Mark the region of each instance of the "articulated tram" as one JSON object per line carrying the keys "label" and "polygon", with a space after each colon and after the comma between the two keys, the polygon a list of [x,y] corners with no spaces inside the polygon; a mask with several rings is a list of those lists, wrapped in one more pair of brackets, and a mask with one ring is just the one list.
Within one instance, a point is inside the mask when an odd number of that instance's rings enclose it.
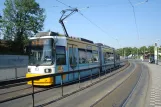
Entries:
{"label": "articulated tram", "polygon": [[[27,48],[27,51],[29,55],[29,60],[28,71],[26,75],[27,78],[31,77],[57,73],[78,70],[87,68],[91,68],[103,65],[108,65],[108,64],[112,65],[108,67],[102,67],[101,70],[102,71],[119,66],[120,60],[120,56],[116,53],[115,49],[108,46],[102,45],[104,44],[98,43],[96,44],[89,40],[81,38],[69,37],[64,36],[60,34],[53,32],[41,32],[35,35],[35,37],[31,37],[30,40],[29,44]],[[34,85],[39,85],[46,86],[50,85],[59,84],[61,83],[61,79],[60,75],[55,77],[50,77],[42,79],[36,80],[34,80]],[[78,73],[72,73],[74,74],[69,74],[63,75],[63,82],[67,82],[72,81],[76,79],[78,79]],[[91,71],[87,72],[81,72],[80,76],[83,77],[90,75]],[[93,74],[97,73],[99,69],[97,68],[92,70]],[[27,83],[32,85],[31,81]]]}

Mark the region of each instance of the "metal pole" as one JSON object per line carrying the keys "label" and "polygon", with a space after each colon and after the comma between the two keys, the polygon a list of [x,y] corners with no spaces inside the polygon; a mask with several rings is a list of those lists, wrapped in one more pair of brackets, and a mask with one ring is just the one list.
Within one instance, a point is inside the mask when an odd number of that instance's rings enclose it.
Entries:
{"label": "metal pole", "polygon": [[99,80],[100,78],[100,68],[99,70]]}
{"label": "metal pole", "polygon": [[61,73],[61,83],[62,95],[63,97],[63,75]]}
{"label": "metal pole", "polygon": [[80,75],[80,71],[78,72],[79,78],[79,89],[80,87],[80,79],[81,79]]}
{"label": "metal pole", "polygon": [[107,74],[107,68],[106,66],[105,75]]}
{"label": "metal pole", "polygon": [[143,59],[145,59],[145,46],[144,49],[144,54]]}
{"label": "metal pole", "polygon": [[32,95],[33,103],[33,107],[34,107],[34,81],[32,79]]}
{"label": "metal pole", "polygon": [[159,58],[158,51],[158,45],[157,48],[157,66],[158,64],[158,56]]}
{"label": "metal pole", "polygon": [[15,68],[15,76],[17,80],[17,68]]}
{"label": "metal pole", "polygon": [[92,68],[91,71],[91,79],[90,77],[91,80],[91,84],[92,82]]}
{"label": "metal pole", "polygon": [[138,47],[137,49],[137,60],[138,58]]}

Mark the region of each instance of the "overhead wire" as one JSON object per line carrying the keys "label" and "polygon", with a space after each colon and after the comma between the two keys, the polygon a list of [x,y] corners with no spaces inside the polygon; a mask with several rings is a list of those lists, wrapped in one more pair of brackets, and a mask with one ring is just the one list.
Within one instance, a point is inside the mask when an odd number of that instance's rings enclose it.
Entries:
{"label": "overhead wire", "polygon": [[[140,37],[139,33],[138,28],[136,17],[135,8],[131,1],[129,0],[128,0],[129,2],[129,3],[133,9],[133,13],[134,17],[136,30],[138,38],[138,43],[140,38]],[[145,1],[137,4],[137,5],[142,4],[148,2],[148,0]],[[137,58],[138,56],[138,47],[137,49]]]}
{"label": "overhead wire", "polygon": [[[131,1],[129,0],[128,0],[129,2],[129,3],[133,9],[133,13],[135,22],[136,32],[137,30],[138,39],[138,41],[140,37],[137,23],[136,16],[135,8]],[[147,0],[143,1],[145,2],[141,2],[134,5],[137,5],[143,4],[149,1]]]}
{"label": "overhead wire", "polygon": [[147,0],[144,1],[136,4],[135,5],[135,6],[146,3],[147,2],[149,1]]}
{"label": "overhead wire", "polygon": [[72,8],[72,7],[58,0],[55,0],[58,2],[70,8]]}
{"label": "overhead wire", "polygon": [[132,1],[128,0],[133,9],[133,13],[135,22],[136,31],[137,33],[138,39],[139,41],[139,34],[138,27],[136,19],[135,7],[134,6],[131,2]]}
{"label": "overhead wire", "polygon": [[[82,16],[92,24],[103,32],[109,36],[105,30],[104,30],[99,26],[88,18],[82,13],[79,11],[77,12]],[[111,37],[116,40],[114,37],[110,36]]]}
{"label": "overhead wire", "polygon": [[[93,25],[103,32],[104,33],[110,37],[117,41],[117,43],[121,46],[118,39],[114,38],[113,36],[109,36],[107,32],[95,23],[88,18],[78,9],[78,13],[88,21]],[[66,4],[58,0],[55,0],[58,2],[62,4],[67,7],[72,8],[73,8],[73,7]],[[90,6],[86,7],[89,8],[89,7]]]}

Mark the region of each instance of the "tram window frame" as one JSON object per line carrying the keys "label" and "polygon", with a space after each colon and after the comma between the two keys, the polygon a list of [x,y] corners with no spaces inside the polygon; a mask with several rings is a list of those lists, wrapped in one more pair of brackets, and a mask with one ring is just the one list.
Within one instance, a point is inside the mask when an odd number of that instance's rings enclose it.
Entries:
{"label": "tram window frame", "polygon": [[[69,47],[68,50],[69,53],[67,54],[69,54],[68,57],[69,62],[70,66],[74,66],[76,67],[78,63],[77,59],[78,61],[77,56],[77,51],[76,53],[77,49],[76,47]],[[71,64],[71,58],[73,60],[74,57],[75,59],[75,63],[72,62]],[[74,64],[75,64],[76,65],[74,65]]]}
{"label": "tram window frame", "polygon": [[[56,46],[56,65],[66,65],[66,47],[64,46]],[[63,56],[64,56],[64,61],[63,63],[57,61],[58,56]],[[57,53],[57,48],[61,48],[59,47],[63,48],[63,53],[59,54],[61,53]],[[60,57],[62,58],[63,58],[63,57]]]}
{"label": "tram window frame", "polygon": [[111,61],[114,61],[115,60],[114,56],[115,58],[114,53],[111,53],[112,58]]}
{"label": "tram window frame", "polygon": [[[99,61],[99,55],[98,50],[92,50],[93,63],[98,63]],[[97,55],[98,59],[94,57]],[[97,60],[94,60],[95,59]]]}
{"label": "tram window frame", "polygon": [[[93,55],[92,50],[87,50],[86,53],[87,57],[87,61],[88,63],[93,63]],[[89,59],[89,52],[91,56],[90,57]],[[90,62],[90,61],[91,61],[92,62]]]}
{"label": "tram window frame", "polygon": [[106,54],[108,53],[104,52],[103,53],[104,64],[106,64],[108,60],[107,61],[107,57]]}
{"label": "tram window frame", "polygon": [[[86,49],[82,49],[78,48],[79,58],[79,64],[87,64],[88,62],[87,57],[87,53]],[[85,61],[84,63],[80,63],[80,52],[84,52],[85,56],[83,57]]]}

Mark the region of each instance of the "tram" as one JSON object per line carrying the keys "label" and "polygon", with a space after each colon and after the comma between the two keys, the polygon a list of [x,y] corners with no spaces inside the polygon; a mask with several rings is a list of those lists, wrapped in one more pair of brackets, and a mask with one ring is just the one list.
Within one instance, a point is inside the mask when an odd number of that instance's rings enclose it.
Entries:
{"label": "tram", "polygon": [[[54,32],[41,32],[36,34],[36,36],[30,38],[30,41],[28,46],[27,47],[27,52],[29,56],[29,60],[28,71],[26,75],[26,78],[44,75],[71,71],[89,68],[91,68],[104,65],[110,65],[112,66],[106,67],[102,67],[101,70],[102,71],[119,66],[120,62],[120,58],[115,49],[100,43],[95,44],[94,42],[83,38],[69,37],[67,37],[58,33]],[[59,76],[55,76],[57,77],[50,77],[42,79],[36,80],[34,80],[34,85],[45,86],[53,85],[62,83],[61,82],[61,77]],[[72,73],[74,74],[69,74],[63,75],[63,82],[69,82],[78,79],[78,73]],[[89,76],[91,72],[85,71],[87,72],[81,72],[81,77]],[[92,70],[93,74],[97,73],[99,69],[97,68]],[[30,82],[29,80],[28,84],[32,84],[31,80]]]}

